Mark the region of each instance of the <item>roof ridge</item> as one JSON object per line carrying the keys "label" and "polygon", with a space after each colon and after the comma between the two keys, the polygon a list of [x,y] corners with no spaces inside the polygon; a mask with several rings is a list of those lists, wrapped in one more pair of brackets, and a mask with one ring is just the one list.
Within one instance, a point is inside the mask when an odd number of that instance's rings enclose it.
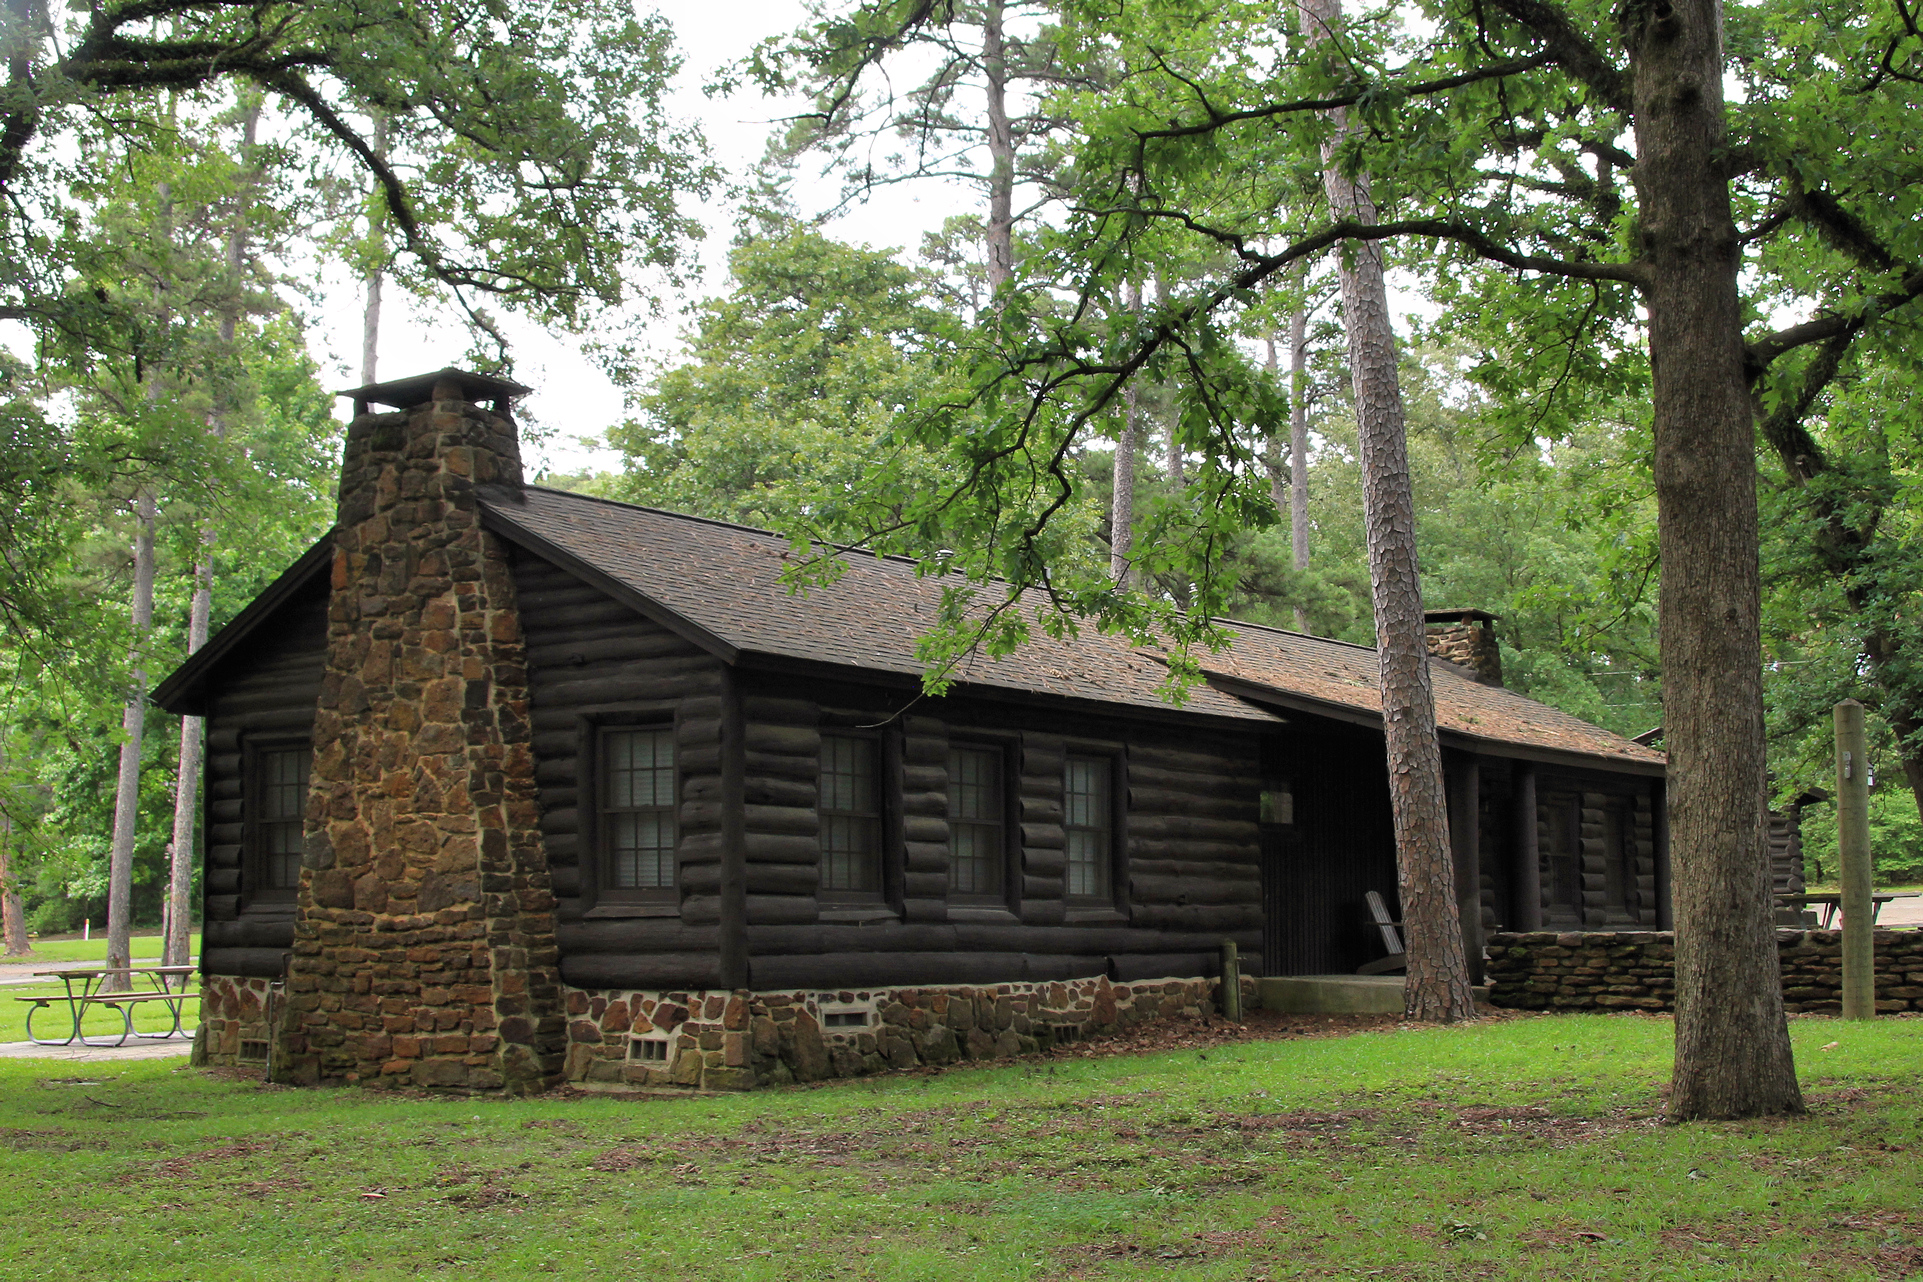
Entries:
{"label": "roof ridge", "polygon": [[1377,652],[1377,647],[1298,631],[1268,624],[1219,616],[1215,622],[1277,634],[1296,637],[1326,644],[1348,647],[1373,653]]}
{"label": "roof ridge", "polygon": [[[536,483],[527,483],[521,488],[667,517],[792,542],[792,537],[776,530],[642,504]],[[861,555],[877,561],[892,561],[914,566],[921,564],[917,558],[897,553],[879,553],[851,544],[843,544],[827,540],[810,540],[833,548],[837,551]]]}

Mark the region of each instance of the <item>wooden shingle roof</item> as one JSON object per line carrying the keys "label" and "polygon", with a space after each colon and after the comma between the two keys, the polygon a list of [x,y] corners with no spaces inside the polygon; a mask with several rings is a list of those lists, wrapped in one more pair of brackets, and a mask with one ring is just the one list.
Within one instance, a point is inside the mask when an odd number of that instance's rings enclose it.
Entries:
{"label": "wooden shingle roof", "polygon": [[[792,593],[780,577],[796,555],[788,539],[770,532],[529,485],[523,492],[488,491],[483,500],[492,525],[509,538],[577,572],[731,662],[744,655],[772,656],[919,677],[916,643],[935,623],[941,582],[918,576],[912,561],[844,552],[845,573],[832,585]],[[1226,623],[1235,638],[1230,650],[1200,659],[1209,684],[1191,690],[1185,712],[1268,723],[1294,712],[1380,726],[1375,650],[1252,624]],[[1507,756],[1584,759],[1583,765],[1660,774],[1663,754],[1506,689],[1484,686],[1439,663],[1432,665],[1439,728],[1449,745]],[[956,674],[960,684],[1167,711],[1160,689],[1167,672],[1159,658],[1117,637],[1086,630],[1073,640],[1056,640],[1036,630],[1031,640],[1006,658],[972,658]]]}

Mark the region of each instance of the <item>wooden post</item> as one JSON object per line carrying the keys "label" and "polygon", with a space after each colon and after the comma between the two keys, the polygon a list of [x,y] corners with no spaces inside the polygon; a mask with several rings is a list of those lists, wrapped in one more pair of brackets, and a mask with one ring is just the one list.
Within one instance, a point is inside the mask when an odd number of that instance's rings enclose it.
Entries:
{"label": "wooden post", "polygon": [[1223,941],[1221,948],[1222,971],[1221,984],[1221,998],[1222,1012],[1227,1019],[1238,1024],[1242,1022],[1242,1010],[1238,945],[1234,940]]}
{"label": "wooden post", "polygon": [[1516,862],[1514,884],[1514,912],[1515,930],[1526,932],[1539,931],[1542,927],[1541,880],[1536,766],[1526,763],[1520,769],[1515,792],[1514,813]]}
{"label": "wooden post", "polygon": [[723,713],[720,782],[722,803],[719,923],[717,951],[722,988],[743,989],[749,983],[745,834],[745,739],[746,721],[738,672],[731,667],[723,666]]}
{"label": "wooden post", "polygon": [[1667,802],[1667,782],[1665,778],[1652,784],[1652,809],[1658,930],[1669,931],[1674,929],[1671,864]]}
{"label": "wooden post", "polygon": [[1842,946],[1842,1016],[1847,1019],[1870,1019],[1875,1015],[1871,853],[1868,820],[1868,778],[1864,708],[1856,700],[1847,700],[1835,705],[1837,835],[1841,870]]}

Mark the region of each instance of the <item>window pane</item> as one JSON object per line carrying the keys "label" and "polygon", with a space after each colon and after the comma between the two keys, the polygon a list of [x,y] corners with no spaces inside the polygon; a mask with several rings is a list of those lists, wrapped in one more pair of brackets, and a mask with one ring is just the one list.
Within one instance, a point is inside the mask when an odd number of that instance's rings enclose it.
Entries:
{"label": "window pane", "polygon": [[603,785],[601,833],[606,885],[622,889],[666,889],[675,886],[674,850],[676,842],[676,779],[673,732],[667,729],[608,730],[602,734]]}
{"label": "window pane", "polygon": [[1001,754],[994,749],[956,748],[949,753],[950,888],[957,893],[999,895],[1004,885],[1004,824],[1000,783]]}
{"label": "window pane", "polygon": [[303,822],[312,756],[309,748],[293,748],[262,752],[257,760],[258,786],[255,838],[260,844],[259,865],[263,889],[294,889],[298,887],[303,835]]}
{"label": "window pane", "polygon": [[819,811],[821,818],[821,887],[828,891],[878,893],[881,889],[880,864],[880,816],[876,745],[873,739],[844,735],[824,735],[821,742]]}
{"label": "window pane", "polygon": [[1078,896],[1107,897],[1112,893],[1112,861],[1110,785],[1111,765],[1107,759],[1069,757],[1064,770],[1064,819],[1067,865],[1067,894]]}

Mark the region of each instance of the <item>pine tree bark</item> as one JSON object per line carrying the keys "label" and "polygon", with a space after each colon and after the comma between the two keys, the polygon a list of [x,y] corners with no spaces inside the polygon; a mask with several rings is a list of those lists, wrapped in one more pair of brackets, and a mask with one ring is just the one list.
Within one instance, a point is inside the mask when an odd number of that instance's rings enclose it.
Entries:
{"label": "pine tree bark", "polygon": [[[377,381],[378,346],[385,272],[378,257],[366,273],[361,370],[362,385],[371,385]],[[389,140],[389,117],[377,109],[373,114],[373,130],[372,147],[376,156],[385,162]],[[371,216],[370,233],[379,248],[384,221],[377,212]],[[377,202],[383,198],[378,188],[373,196]]]}
{"label": "pine tree bark", "polygon": [[1740,248],[1725,175],[1724,66],[1720,0],[1677,0],[1625,9],[1624,37],[1631,53],[1641,248],[1649,270],[1646,285],[1655,433],[1654,473],[1663,564],[1659,601],[1676,939],[1676,1058],[1668,1113],[1672,1119],[1727,1118],[1802,1111],[1782,1000],[1767,850],[1759,563],[1752,403],[1744,371],[1738,282]]}
{"label": "pine tree bark", "polygon": [[1004,286],[1013,276],[1013,201],[1015,144],[1007,108],[1007,72],[1003,0],[987,0],[983,7],[983,61],[987,102],[987,143],[991,165],[989,179],[989,209],[986,230],[987,278],[991,295]]}
{"label": "pine tree bark", "polygon": [[[1299,307],[1291,315],[1290,332],[1291,407],[1290,462],[1290,503],[1291,543],[1294,569],[1305,572],[1310,566],[1308,503],[1309,496],[1307,463],[1308,452],[1306,307]],[[1294,612],[1297,632],[1308,632],[1308,618],[1305,610],[1298,605]]]}
{"label": "pine tree bark", "polygon": [[[1121,437],[1116,446],[1111,507],[1111,577],[1118,587],[1126,590],[1135,584],[1133,565],[1136,464],[1142,437],[1139,389],[1133,379],[1123,391],[1124,421]],[[1139,316],[1141,306],[1140,285],[1132,284],[1127,287],[1123,305],[1131,314]]]}
{"label": "pine tree bark", "polygon": [[[1356,406],[1385,738],[1406,949],[1405,1011],[1410,1019],[1450,1022],[1475,1015],[1463,929],[1457,903],[1444,780],[1425,637],[1405,422],[1379,242],[1356,242],[1342,248],[1339,279]],[[1332,160],[1348,126],[1345,112],[1331,112],[1337,128],[1324,150],[1324,186],[1333,215],[1369,226],[1377,219],[1365,174],[1350,180]],[[1313,45],[1328,37],[1340,13],[1339,0],[1300,0],[1305,38]]]}
{"label": "pine tree bark", "polygon": [[[155,497],[150,488],[142,487],[136,498],[136,534],[134,544],[134,577],[131,616],[133,641],[130,658],[130,684],[124,710],[113,828],[109,858],[107,967],[128,967],[131,956],[131,880],[138,811],[141,753],[147,695],[146,653],[151,631],[155,569],[154,551]],[[109,978],[102,990],[122,991],[126,980]]]}

